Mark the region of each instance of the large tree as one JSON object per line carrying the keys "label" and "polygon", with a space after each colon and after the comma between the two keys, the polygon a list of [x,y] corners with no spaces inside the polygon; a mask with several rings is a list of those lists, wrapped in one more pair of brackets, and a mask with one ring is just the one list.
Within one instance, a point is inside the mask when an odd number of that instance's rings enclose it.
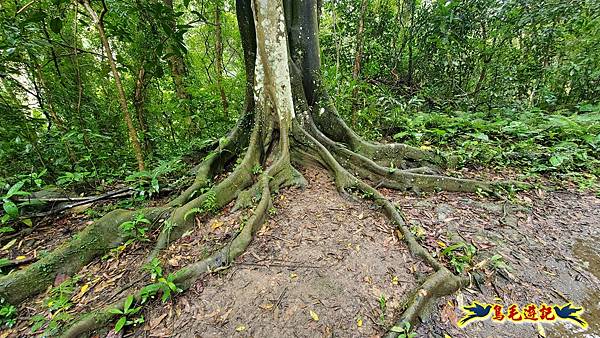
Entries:
{"label": "large tree", "polygon": [[[492,184],[477,181],[445,177],[436,174],[445,164],[444,157],[402,144],[379,144],[363,140],[339,117],[323,85],[318,37],[320,4],[319,0],[236,0],[236,8],[244,55],[246,79],[246,94],[244,110],[237,125],[226,137],[211,145],[210,152],[199,165],[195,182],[164,207],[154,207],[141,210],[153,228],[164,224],[154,250],[149,254],[148,261],[195,225],[193,214],[209,214],[236,200],[236,208],[254,207],[247,223],[231,242],[209,256],[176,272],[173,282],[185,290],[202,274],[229,266],[247,247],[267,216],[272,192],[287,186],[304,185],[306,181],[296,167],[306,165],[319,165],[329,171],[340,193],[347,195],[359,192],[378,206],[397,227],[412,253],[435,270],[412,294],[412,298],[399,320],[414,324],[428,303],[440,296],[456,291],[466,281],[448,270],[419,244],[406,225],[399,209],[383,196],[375,187],[422,191],[438,189],[452,191],[492,190]],[[72,275],[97,256],[126,241],[130,235],[118,226],[135,217],[138,211],[116,210],[104,216],[50,254],[24,269],[0,278],[0,297],[14,304],[45,290],[59,273]],[[113,315],[108,309],[123,306],[123,300],[103,309],[98,310],[71,326],[65,335],[75,337],[106,324]],[[222,180],[210,185],[213,179],[235,163],[239,155],[242,161]],[[156,285],[149,285],[134,293],[138,302],[145,293],[158,291]]]}

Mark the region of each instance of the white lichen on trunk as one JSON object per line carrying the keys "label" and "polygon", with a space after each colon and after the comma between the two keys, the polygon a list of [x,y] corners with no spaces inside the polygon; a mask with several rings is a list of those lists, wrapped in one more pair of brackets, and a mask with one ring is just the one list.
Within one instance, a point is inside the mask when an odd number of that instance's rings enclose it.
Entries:
{"label": "white lichen on trunk", "polygon": [[254,15],[257,43],[257,54],[255,70],[255,99],[258,106],[278,116],[280,123],[284,123],[288,128],[295,116],[291,88],[290,75],[288,61],[288,44],[282,0],[253,0],[252,4]]}

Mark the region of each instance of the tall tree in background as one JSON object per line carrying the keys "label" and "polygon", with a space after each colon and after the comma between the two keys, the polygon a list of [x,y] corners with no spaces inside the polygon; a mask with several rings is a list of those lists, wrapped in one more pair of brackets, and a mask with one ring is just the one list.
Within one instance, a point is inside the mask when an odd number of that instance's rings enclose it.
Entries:
{"label": "tall tree in background", "polygon": [[[354,94],[353,96],[356,98],[358,93],[358,86],[356,85],[360,75],[362,55],[363,55],[364,23],[368,1],[366,0],[361,0],[359,19],[357,32],[356,39],[354,61],[352,72],[352,77],[355,83]],[[356,102],[353,106],[352,119],[352,123],[353,127],[356,127],[357,119],[357,107]]]}
{"label": "tall tree in background", "polygon": [[105,32],[103,18],[107,11],[106,5],[102,1],[103,7],[102,11],[100,15],[98,15],[91,5],[89,0],[80,0],[90,15],[97,28],[99,36],[103,45],[106,55],[107,60],[114,78],[118,94],[118,99],[128,131],[129,137],[133,147],[139,170],[141,171],[145,170],[145,166],[143,153],[133,121],[129,112],[127,100],[119,72],[117,70],[115,61],[113,57],[113,52]]}
{"label": "tall tree in background", "polygon": [[223,47],[222,24],[222,13],[221,13],[223,9],[222,5],[221,0],[217,0],[215,7],[215,62],[216,80],[221,99],[221,102],[224,114],[227,116],[228,109],[229,105],[225,91],[222,81],[224,71],[223,56]]}
{"label": "tall tree in background", "polygon": [[[174,84],[177,97],[181,99],[189,99],[190,95],[186,89],[185,81],[186,67],[184,59],[179,50],[175,45],[175,42],[170,38],[167,43],[167,54],[169,55],[168,60]],[[174,14],[173,0],[163,0],[165,7],[170,11],[170,22],[166,23],[172,33],[174,33],[177,25]]]}

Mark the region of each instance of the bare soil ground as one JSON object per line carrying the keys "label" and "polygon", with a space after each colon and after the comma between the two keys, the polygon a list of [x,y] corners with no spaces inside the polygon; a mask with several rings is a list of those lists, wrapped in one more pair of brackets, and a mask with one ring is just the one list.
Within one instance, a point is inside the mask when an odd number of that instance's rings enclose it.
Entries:
{"label": "bare soil ground", "polygon": [[[472,243],[478,248],[477,261],[498,252],[510,266],[510,273],[481,270],[470,271],[473,275],[473,285],[456,295],[444,298],[432,312],[430,320],[418,329],[419,336],[430,337],[449,335],[453,337],[536,337],[544,334],[548,337],[600,337],[600,228],[600,199],[595,196],[574,191],[551,191],[537,190],[519,193],[511,203],[481,197],[473,195],[441,193],[422,198],[394,193],[390,194],[397,203],[406,205],[405,211],[412,221],[424,227],[430,236],[448,243],[457,238]],[[531,303],[556,303],[561,305],[570,301],[586,309],[582,316],[589,324],[587,331],[565,323],[549,325],[503,323],[477,322],[461,329],[455,325],[457,317],[461,318],[460,306],[470,304],[472,300],[489,303],[525,305]]]}
{"label": "bare soil ground", "polygon": [[[427,267],[410,255],[404,243],[397,238],[392,226],[376,208],[361,200],[352,201],[338,194],[325,171],[311,168],[302,171],[310,184],[304,189],[286,189],[278,195],[270,218],[249,248],[229,269],[205,276],[188,291],[164,303],[157,299],[144,308],[145,323],[126,332],[125,336],[158,337],[334,337],[379,337],[400,313],[407,294],[430,272]],[[569,189],[556,191],[536,190],[519,193],[509,200],[467,194],[435,193],[422,195],[384,191],[405,213],[415,232],[429,249],[440,254],[445,246],[458,242],[470,243],[477,248],[477,253],[467,272],[472,276],[473,284],[459,293],[439,300],[417,332],[419,337],[533,337],[543,334],[550,337],[600,337],[600,229],[600,198]],[[148,283],[150,276],[140,268],[151,244],[135,243],[130,246],[89,264],[81,273],[72,298],[73,306],[66,311],[73,315],[101,306],[122,297],[137,286]],[[458,329],[455,322],[462,316],[460,306],[473,300],[500,304],[557,303],[562,304],[571,301],[586,308],[583,318],[590,324],[586,331],[564,324],[545,325],[479,322]],[[230,206],[214,219],[199,219],[195,230],[174,243],[160,256],[168,272],[196,260],[228,240],[248,216],[248,211],[229,212]],[[9,256],[32,255],[32,248],[41,245],[49,250],[61,239],[67,238],[87,219],[82,216],[71,216],[57,223],[61,236],[49,236],[57,229],[46,226],[0,254]],[[29,319],[35,314],[43,313],[50,319],[44,294],[21,306],[17,327],[0,333],[0,337],[40,335],[31,333]],[[501,254],[510,269],[494,271],[487,260],[495,254]]]}
{"label": "bare soil ground", "polygon": [[[408,253],[403,243],[398,241],[388,221],[366,203],[349,201],[338,194],[323,171],[305,170],[309,185],[305,190],[292,189],[283,192],[277,203],[277,213],[248,251],[231,270],[217,276],[208,276],[199,286],[196,294],[185,294],[166,307],[159,305],[147,312],[147,325],[136,333],[142,336],[220,337],[225,336],[261,337],[372,337],[381,336],[392,318],[398,315],[405,295],[428,271]],[[596,244],[600,236],[600,199],[592,195],[565,190],[552,192],[536,190],[517,194],[510,202],[471,194],[438,193],[420,196],[387,191],[386,195],[394,200],[405,212],[410,223],[425,230],[425,241],[431,250],[441,252],[439,241],[448,245],[460,241],[472,243],[478,250],[473,266],[497,253],[503,256],[511,270],[494,272],[486,265],[469,271],[474,277],[473,285],[460,293],[441,300],[431,311],[431,317],[416,331],[420,337],[536,337],[541,333],[549,337],[600,337],[600,247]],[[590,325],[586,331],[562,324],[539,327],[533,324],[496,324],[481,322],[459,329],[455,322],[463,315],[459,307],[473,300],[508,304],[547,303],[564,303],[568,300],[585,307],[584,317]],[[382,312],[381,297],[386,298],[386,310]],[[318,315],[319,321],[312,319],[310,310]]]}

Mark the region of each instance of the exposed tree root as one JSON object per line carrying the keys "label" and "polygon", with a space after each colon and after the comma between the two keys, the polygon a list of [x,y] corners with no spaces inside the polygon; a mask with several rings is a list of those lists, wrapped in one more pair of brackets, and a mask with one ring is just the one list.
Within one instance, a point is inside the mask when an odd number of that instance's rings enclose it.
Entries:
{"label": "exposed tree root", "polygon": [[[432,306],[436,299],[453,293],[457,291],[462,287],[467,286],[469,282],[468,278],[463,278],[453,275],[447,268],[442,268],[432,274],[415,290],[411,294],[408,305],[393,327],[401,327],[404,322],[411,323],[411,327],[417,325],[420,319],[430,306]],[[389,330],[385,338],[395,338],[399,336],[398,332]]]}
{"label": "exposed tree root", "polygon": [[[199,167],[197,179],[194,184],[166,207],[141,210],[147,218],[154,222],[161,218],[166,219],[163,229],[149,258],[155,257],[172,242],[195,225],[194,217],[188,217],[196,210],[200,213],[215,212],[237,198],[236,208],[257,204],[251,217],[232,241],[208,257],[181,269],[174,274],[174,283],[183,290],[188,289],[201,275],[228,267],[234,259],[245,251],[259,227],[263,224],[271,204],[271,192],[290,185],[303,185],[307,182],[290,163],[290,148],[295,164],[318,163],[329,170],[340,193],[348,195],[354,190],[361,192],[363,197],[373,201],[397,227],[412,254],[420,258],[435,271],[414,291],[400,320],[416,324],[426,307],[440,297],[456,291],[467,282],[463,278],[454,275],[421,246],[406,225],[400,211],[374,187],[362,179],[398,189],[412,189],[431,190],[436,188],[457,191],[471,191],[488,187],[486,183],[469,180],[462,180],[440,176],[428,167],[418,167],[414,169],[390,169],[379,164],[361,153],[350,150],[342,144],[329,139],[312,121],[309,115],[304,115],[301,119],[292,121],[293,148],[289,144],[287,127],[280,124],[277,129],[268,123],[257,123],[249,139],[248,148],[241,163],[225,179],[198,196],[196,194],[209,186],[210,179],[226,166],[219,161],[230,161],[238,154],[237,149],[226,150],[227,144],[217,150],[213,156],[205,159]],[[119,225],[133,217],[134,211],[112,211],[80,233],[77,238],[67,242],[52,253],[25,269],[0,278],[0,296],[15,304],[36,293],[43,291],[59,272],[71,276],[96,256],[120,244],[126,239],[119,229]],[[107,307],[88,314],[64,332],[64,337],[79,337],[108,324],[115,315],[109,310],[123,307],[124,299]],[[272,162],[268,169],[259,174],[254,168]],[[134,293],[138,304],[142,299],[143,287]],[[210,199],[212,204],[209,208],[205,202]],[[23,290],[15,293],[15,289]]]}
{"label": "exposed tree root", "polygon": [[[252,183],[252,170],[253,166],[260,163],[261,151],[261,142],[259,142],[260,126],[257,124],[253,131],[249,141],[250,145],[240,165],[227,178],[198,197],[193,197],[196,193],[207,187],[217,164],[225,160],[231,160],[231,151],[219,150],[211,157],[203,161],[197,173],[197,177],[193,185],[185,191],[175,200],[171,204],[180,205],[172,213],[167,221],[169,226],[163,228],[155,246],[147,259],[148,262],[158,255],[160,251],[167,247],[169,243],[179,238],[195,224],[195,218],[193,214],[205,214],[220,209],[236,198],[238,194]],[[241,137],[236,127],[227,139],[225,147]]]}
{"label": "exposed tree root", "polygon": [[[200,277],[206,273],[217,271],[230,265],[233,260],[242,253],[243,253],[251,241],[255,232],[264,222],[271,200],[268,181],[268,177],[265,173],[261,179],[263,190],[261,199],[253,214],[244,227],[230,243],[208,257],[198,262],[189,265],[175,272],[173,281],[181,290],[186,290]],[[64,332],[63,337],[80,337],[105,326],[111,321],[115,314],[111,312],[111,309],[123,309],[125,298],[102,309],[90,313],[74,324]],[[137,303],[141,303],[144,287],[133,294]],[[152,288],[154,285],[147,285],[145,288]]]}
{"label": "exposed tree root", "polygon": [[[96,257],[109,251],[128,239],[128,234],[123,232],[119,226],[123,223],[132,219],[137,212],[122,210],[116,210],[109,213],[86,228],[78,234],[60,246],[51,253],[25,268],[0,277],[0,297],[12,304],[18,304],[27,298],[43,291],[53,283],[58,273],[70,276],[77,272]],[[149,208],[138,211],[144,214],[145,218],[151,221],[151,228],[155,227],[161,217],[168,208]]]}
{"label": "exposed tree root", "polygon": [[[336,148],[341,156],[337,157],[325,147],[322,143],[338,147],[335,143],[330,140],[313,125],[311,129],[315,136],[310,135],[299,128],[294,130],[301,132],[295,134],[300,141],[317,152],[320,159],[319,163],[323,163],[329,169],[340,191],[344,192],[350,189],[357,189],[383,209],[385,215],[394,223],[401,233],[403,238],[412,254],[422,259],[425,263],[433,268],[435,272],[427,278],[423,284],[414,292],[398,322],[398,327],[403,322],[410,322],[413,326],[417,324],[419,318],[430,304],[438,298],[455,292],[460,288],[468,284],[468,279],[462,278],[453,274],[430,254],[424,247],[419,244],[414,236],[407,227],[403,217],[397,208],[375,188],[354,176],[340,164],[340,160],[348,160],[346,149],[341,147]],[[361,160],[369,165],[371,169],[377,169],[378,165],[363,157]],[[390,330],[389,337],[395,337],[399,334]],[[409,173],[414,176],[420,174]],[[354,167],[360,167],[356,163]],[[312,158],[317,157],[312,154]]]}
{"label": "exposed tree root", "polygon": [[222,171],[227,163],[232,159],[238,156],[242,153],[243,149],[247,147],[250,140],[250,134],[245,130],[251,130],[254,120],[254,116],[253,112],[246,112],[239,120],[228,136],[218,141],[214,141],[214,145],[209,146],[212,150],[199,165],[195,168],[196,176],[195,181],[184,191],[176,198],[171,201],[168,205],[174,207],[180,206],[188,202],[203,188],[209,185],[213,177]]}
{"label": "exposed tree root", "polygon": [[[284,153],[266,172],[262,173],[255,187],[260,190],[260,199],[251,217],[232,241],[205,259],[189,265],[175,272],[173,281],[181,290],[187,290],[200,277],[205,274],[224,269],[230,266],[234,259],[243,253],[251,242],[256,232],[263,224],[267,216],[267,212],[272,203],[271,194],[272,187],[278,188],[299,182],[303,180],[296,177],[286,175],[295,171],[289,163],[289,156]],[[125,298],[100,310],[95,311],[85,316],[65,331],[62,337],[80,337],[107,325],[115,315],[111,310],[116,309],[123,310]],[[134,293],[136,302],[141,303],[144,289],[154,288],[158,285],[148,285]]]}
{"label": "exposed tree root", "polygon": [[454,165],[451,160],[444,157],[431,151],[421,149],[398,143],[387,144],[375,143],[364,140],[359,136],[340,118],[334,105],[324,89],[320,89],[318,97],[319,97],[321,106],[316,106],[312,117],[319,129],[333,141],[345,144],[349,149],[366,157],[383,166],[389,166],[393,162],[395,167],[402,169],[427,166],[446,168]]}
{"label": "exposed tree root", "polygon": [[[268,162],[268,156],[263,155],[265,150],[273,148],[264,146],[261,127],[255,127],[250,141],[250,145],[242,163],[224,180],[211,188],[215,201],[215,208],[221,208],[237,197],[239,206],[246,206],[258,202],[253,214],[247,223],[232,241],[208,257],[181,269],[174,274],[174,283],[183,290],[187,289],[203,274],[226,268],[248,247],[255,233],[264,221],[271,203],[271,191],[294,184],[305,184],[305,178],[290,165],[289,142],[285,133],[280,134],[277,160],[253,183],[252,165]],[[368,196],[381,207],[388,218],[398,227],[412,254],[419,257],[436,271],[414,293],[400,320],[415,324],[427,305],[439,297],[454,292],[464,284],[464,280],[454,275],[435,259],[416,241],[396,207],[373,187],[350,173],[346,167],[362,168],[365,173],[369,170],[382,177],[384,168],[364,157],[343,148],[320,133],[314,124],[308,133],[299,123],[294,122],[292,133],[294,140],[293,152],[296,163],[318,162],[330,171],[340,193],[347,194],[352,190],[357,190]],[[114,229],[132,217],[132,211],[116,211],[107,215],[80,234],[78,239],[70,241],[47,257],[24,270],[7,276],[12,278],[10,283],[0,284],[0,291],[24,284],[26,280],[37,280],[28,292],[10,298],[6,292],[0,294],[13,303],[18,303],[28,296],[44,290],[58,272],[73,275],[87,262],[97,255],[97,251],[103,252],[123,241],[122,234],[116,237]],[[163,231],[150,258],[154,257],[173,240],[189,229],[195,223],[185,218],[187,212],[195,208],[200,208],[201,212],[209,212],[201,209],[208,193],[193,198],[193,193],[186,192],[188,201],[181,206],[150,209],[142,211],[148,219],[155,220],[169,213],[167,222],[176,222],[177,227],[171,227],[169,232]],[[109,310],[123,307],[124,299],[106,307],[88,314],[64,332],[64,337],[79,337],[108,324],[115,315]],[[210,170],[201,169],[197,182],[206,181]],[[61,257],[70,257],[64,269],[57,269],[52,266],[66,261]],[[134,293],[137,302],[141,302],[144,287]],[[90,245],[97,242],[108,244],[89,250]],[[49,266],[52,273],[46,277],[42,272]],[[204,165],[211,166],[209,158]],[[86,259],[81,261],[80,255],[85,255]],[[348,167],[340,163],[353,164]],[[413,173],[405,172],[411,175],[423,175]]]}
{"label": "exposed tree root", "polygon": [[[215,158],[231,160],[234,156],[224,155],[221,149],[214,157],[205,159],[199,169],[196,182],[177,199],[165,208],[155,208],[142,210],[146,218],[155,221],[162,217],[175,226],[164,227],[154,249],[149,257],[154,257],[171,242],[190,229],[196,222],[188,214],[195,209],[202,213],[212,212],[225,206],[237,197],[237,207],[244,207],[258,203],[250,219],[232,241],[208,257],[181,269],[174,274],[174,283],[183,290],[188,289],[203,274],[226,268],[248,247],[255,233],[264,221],[271,203],[271,192],[285,186],[306,184],[304,178],[290,163],[290,148],[294,156],[294,163],[317,162],[329,170],[340,193],[347,195],[353,190],[361,191],[363,196],[374,201],[399,230],[411,253],[420,258],[435,270],[412,295],[400,320],[416,324],[426,307],[440,297],[456,291],[465,284],[465,280],[453,274],[420,245],[407,227],[399,210],[374,187],[352,174],[351,170],[373,182],[385,181],[384,185],[405,189],[413,188],[426,190],[431,187],[443,188],[456,191],[466,191],[457,185],[466,184],[480,188],[484,184],[476,181],[452,179],[436,175],[426,168],[399,170],[390,170],[361,154],[354,152],[331,140],[319,130],[309,117],[305,116],[301,122],[294,120],[292,126],[293,147],[290,147],[286,129],[279,126],[280,133],[277,143],[272,136],[266,137],[265,132],[273,135],[274,129],[263,123],[256,124],[249,142],[249,147],[240,165],[226,178],[199,196],[193,197],[202,187],[206,187],[216,169]],[[46,257],[28,267],[0,279],[0,296],[15,304],[36,293],[43,291],[54,279],[57,273],[72,275],[96,256],[118,245],[126,239],[119,230],[119,225],[132,218],[134,211],[115,211],[108,214],[83,231],[77,238],[69,241]],[[64,337],[78,337],[108,324],[115,315],[109,310],[123,307],[124,299],[107,307],[88,314],[65,331]],[[252,169],[258,164],[264,164],[270,162],[270,157],[277,158],[254,182],[257,172]],[[137,302],[141,302],[144,287],[134,293]],[[205,200],[213,198],[211,210],[206,209]],[[11,292],[16,286],[24,292]]]}
{"label": "exposed tree root", "polygon": [[[135,214],[140,213],[154,225],[148,230],[153,230],[160,218],[166,218],[165,224],[170,224],[170,227],[164,227],[151,257],[154,256],[172,240],[182,235],[194,222],[194,217],[185,217],[190,210],[202,207],[202,203],[206,200],[207,194],[193,198],[196,193],[209,184],[211,178],[222,170],[225,164],[234,157],[241,147],[248,143],[249,136],[240,129],[253,121],[253,114],[247,114],[222,144],[220,144],[210,157],[206,158],[199,167],[194,184],[165,207],[144,209],[137,211],[115,210],[101,218],[46,256],[22,270],[16,271],[0,278],[0,297],[12,304],[18,304],[27,298],[43,291],[52,283],[58,274],[73,275],[92,260],[129,239],[119,226],[133,218]],[[224,206],[234,198],[239,190],[247,186],[251,181],[250,163],[258,162],[257,152],[249,152],[249,156],[245,170],[237,170],[235,175],[213,188],[215,208]]]}
{"label": "exposed tree root", "polygon": [[[377,186],[381,186],[398,190],[431,191],[435,190],[457,192],[476,192],[480,191],[493,192],[494,186],[509,185],[513,184],[500,182],[492,183],[474,180],[456,178],[438,175],[435,167],[420,167],[400,170],[396,168],[382,166],[359,152],[354,152],[345,147],[345,144],[339,144],[330,139],[316,127],[310,120],[311,130],[317,140],[326,146],[331,152],[337,156],[340,162],[355,170],[358,175],[373,182],[378,182]],[[399,149],[406,146],[395,144],[390,145],[390,147],[394,147]],[[387,145],[375,144],[371,144],[372,147],[384,147]]]}

